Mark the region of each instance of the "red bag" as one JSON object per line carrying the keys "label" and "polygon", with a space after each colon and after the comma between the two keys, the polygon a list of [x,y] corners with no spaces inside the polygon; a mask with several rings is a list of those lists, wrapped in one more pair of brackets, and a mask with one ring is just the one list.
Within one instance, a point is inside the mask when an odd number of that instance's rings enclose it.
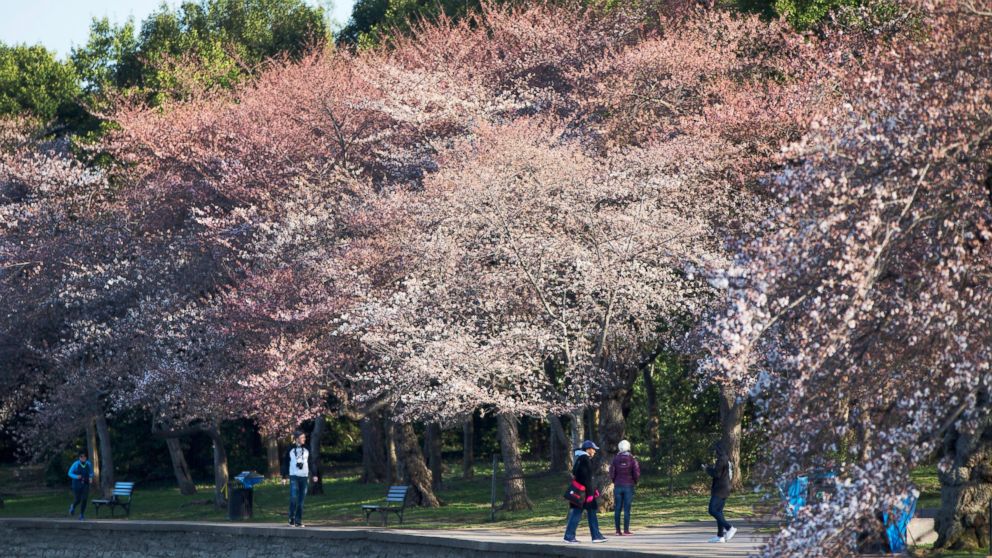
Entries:
{"label": "red bag", "polygon": [[582,485],[573,479],[563,496],[565,500],[569,502],[569,503],[578,507],[582,507],[586,500],[586,488]]}

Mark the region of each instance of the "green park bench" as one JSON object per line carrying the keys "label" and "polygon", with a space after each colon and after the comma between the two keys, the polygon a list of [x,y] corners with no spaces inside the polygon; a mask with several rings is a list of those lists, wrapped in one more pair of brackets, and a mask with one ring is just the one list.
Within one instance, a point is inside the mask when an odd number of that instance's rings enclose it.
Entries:
{"label": "green park bench", "polygon": [[112,496],[108,499],[95,499],[91,501],[95,508],[95,512],[98,516],[100,507],[104,505],[109,506],[112,518],[114,513],[114,509],[118,506],[122,507],[125,511],[127,516],[129,517],[132,500],[132,495],[135,482],[116,482],[113,491]]}
{"label": "green park bench", "polygon": [[365,514],[367,525],[369,522],[370,516],[374,513],[381,513],[383,520],[383,526],[387,526],[388,514],[393,513],[397,514],[401,525],[403,522],[403,517],[406,505],[409,486],[390,486],[384,504],[372,504],[362,505],[362,509]]}

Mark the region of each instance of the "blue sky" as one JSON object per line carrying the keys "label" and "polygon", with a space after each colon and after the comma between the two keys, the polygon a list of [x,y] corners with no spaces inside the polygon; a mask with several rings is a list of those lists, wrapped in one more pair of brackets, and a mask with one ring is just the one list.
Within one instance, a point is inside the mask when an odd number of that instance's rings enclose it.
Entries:
{"label": "blue sky", "polygon": [[[0,0],[0,41],[9,44],[21,43],[42,44],[63,58],[69,53],[72,46],[85,44],[91,19],[95,17],[109,17],[112,22],[121,23],[133,16],[138,24],[161,4],[163,0]],[[343,25],[350,16],[354,0],[333,0],[333,18]],[[307,0],[311,5],[327,5],[327,0]],[[179,0],[166,0],[167,4],[174,6],[180,4]]]}

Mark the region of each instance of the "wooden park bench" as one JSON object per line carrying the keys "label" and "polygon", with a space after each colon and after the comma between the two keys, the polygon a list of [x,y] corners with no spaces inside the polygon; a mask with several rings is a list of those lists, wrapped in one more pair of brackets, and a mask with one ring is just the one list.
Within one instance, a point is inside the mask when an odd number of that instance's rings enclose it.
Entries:
{"label": "wooden park bench", "polygon": [[388,513],[396,513],[399,518],[400,525],[403,523],[403,515],[405,510],[409,486],[390,486],[384,504],[361,505],[366,517],[366,524],[369,524],[369,519],[372,514],[377,512],[381,514],[383,519],[383,526],[387,525]]}
{"label": "wooden park bench", "polygon": [[134,482],[116,482],[110,499],[95,499],[91,501],[95,508],[95,512],[97,516],[101,506],[106,505],[110,507],[111,515],[113,517],[115,507],[119,506],[123,508],[129,518]]}

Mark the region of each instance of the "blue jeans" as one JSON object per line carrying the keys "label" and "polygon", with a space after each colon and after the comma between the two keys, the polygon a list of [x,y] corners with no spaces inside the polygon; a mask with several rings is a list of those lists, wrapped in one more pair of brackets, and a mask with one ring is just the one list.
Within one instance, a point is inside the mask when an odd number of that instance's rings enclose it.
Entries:
{"label": "blue jeans", "polygon": [[630,524],[631,505],[634,494],[634,486],[625,486],[615,485],[614,489],[615,507],[615,529],[620,532],[620,526],[621,512],[622,510],[624,519],[623,526],[623,531],[628,533]]}
{"label": "blue jeans", "polygon": [[[564,538],[567,540],[574,540],[576,536],[576,531],[582,516],[583,509],[574,507],[570,507],[567,519],[567,524]],[[597,512],[595,509],[586,509],[591,537],[595,540],[604,538],[599,529],[598,523]]]}
{"label": "blue jeans", "polygon": [[302,517],[305,497],[308,489],[308,477],[290,476],[290,493],[289,516],[289,522],[297,525],[302,523]]}
{"label": "blue jeans", "polygon": [[724,517],[723,511],[726,502],[726,498],[721,498],[715,495],[711,497],[709,504],[708,513],[717,520],[718,528],[718,536],[724,536],[726,530],[730,530],[731,526]]}

